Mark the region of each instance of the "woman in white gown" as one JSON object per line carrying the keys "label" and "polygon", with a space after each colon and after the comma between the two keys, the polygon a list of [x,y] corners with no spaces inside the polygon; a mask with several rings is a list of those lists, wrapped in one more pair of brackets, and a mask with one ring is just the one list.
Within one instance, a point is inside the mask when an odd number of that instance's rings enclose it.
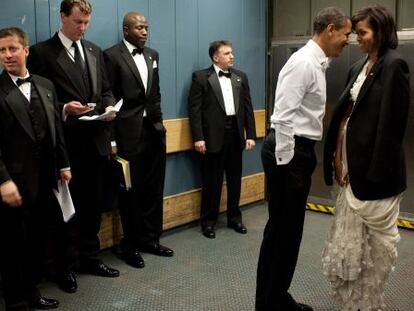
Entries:
{"label": "woman in white gown", "polygon": [[339,100],[339,104],[333,115],[325,143],[324,158],[325,181],[332,186],[334,177],[338,185],[334,221],[322,255],[323,271],[332,286],[335,300],[341,310],[385,310],[383,293],[389,273],[393,269],[397,255],[396,244],[400,238],[396,224],[403,191],[406,187],[406,181],[403,139],[407,121],[409,102],[409,73],[408,66],[396,49],[398,42],[394,21],[390,13],[384,7],[376,5],[363,8],[352,18],[353,28],[356,32],[360,50],[367,55],[351,67],[348,77],[347,85]]}

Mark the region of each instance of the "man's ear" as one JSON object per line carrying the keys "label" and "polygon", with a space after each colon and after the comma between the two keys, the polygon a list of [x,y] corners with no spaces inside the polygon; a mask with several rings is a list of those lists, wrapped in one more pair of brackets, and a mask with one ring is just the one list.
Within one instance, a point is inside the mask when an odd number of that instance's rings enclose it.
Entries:
{"label": "man's ear", "polygon": [[327,33],[330,37],[335,29],[335,25],[333,24],[328,24],[326,28]]}

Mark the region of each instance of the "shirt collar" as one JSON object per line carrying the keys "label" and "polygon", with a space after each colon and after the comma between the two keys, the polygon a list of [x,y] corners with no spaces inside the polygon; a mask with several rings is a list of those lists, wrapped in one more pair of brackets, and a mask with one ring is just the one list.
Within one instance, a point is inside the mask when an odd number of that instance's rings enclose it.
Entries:
{"label": "shirt collar", "polygon": [[[72,45],[73,41],[64,35],[62,31],[60,30],[59,29],[58,35],[62,43],[67,51],[69,51],[72,47]],[[77,44],[79,48],[81,48],[81,44],[79,39],[78,41],[75,41]]]}
{"label": "shirt collar", "polygon": [[29,72],[26,68],[26,75],[23,77],[17,76],[10,73],[8,73],[13,82],[13,83],[17,85],[16,81],[19,79],[23,79],[22,78],[24,79],[30,76]]}
{"label": "shirt collar", "polygon": [[216,73],[218,75],[219,72],[221,71],[225,72],[229,72],[229,69],[225,70],[222,69],[215,64],[213,62],[213,66]]}
{"label": "shirt collar", "polygon": [[137,48],[137,47],[129,42],[124,38],[123,41],[127,48],[130,54],[132,54],[133,50]]}
{"label": "shirt collar", "polygon": [[324,70],[329,66],[330,60],[325,54],[321,47],[313,40],[311,38],[306,44],[317,61],[321,65]]}

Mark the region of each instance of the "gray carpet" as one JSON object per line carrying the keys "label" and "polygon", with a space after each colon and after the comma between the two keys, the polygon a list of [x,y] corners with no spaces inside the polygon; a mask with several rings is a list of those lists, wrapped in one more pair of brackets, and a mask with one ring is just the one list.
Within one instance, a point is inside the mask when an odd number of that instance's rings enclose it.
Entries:
{"label": "gray carpet", "polygon": [[[75,311],[119,310],[132,311],[199,311],[254,311],[254,303],[256,268],[262,233],[267,217],[265,203],[243,208],[244,221],[249,230],[247,235],[238,234],[226,227],[226,221],[222,214],[217,227],[217,239],[209,240],[201,235],[199,227],[192,225],[173,230],[165,233],[161,243],[176,250],[173,258],[163,258],[143,253],[146,264],[145,269],[135,269],[128,266],[118,259],[112,251],[101,253],[105,262],[119,269],[122,275],[118,278],[112,279],[82,275],[78,276],[79,290],[74,294],[67,294],[60,291],[52,283],[43,283],[41,289],[45,296],[60,299],[61,305],[58,310]],[[299,301],[312,305],[315,311],[336,310],[330,295],[329,285],[321,272],[320,255],[327,232],[332,220],[332,216],[307,211],[304,235],[299,261],[291,288],[292,295]],[[413,302],[414,278],[414,231],[401,230],[402,240],[399,245],[399,259],[386,291],[386,301],[391,311],[409,311],[414,310]]]}

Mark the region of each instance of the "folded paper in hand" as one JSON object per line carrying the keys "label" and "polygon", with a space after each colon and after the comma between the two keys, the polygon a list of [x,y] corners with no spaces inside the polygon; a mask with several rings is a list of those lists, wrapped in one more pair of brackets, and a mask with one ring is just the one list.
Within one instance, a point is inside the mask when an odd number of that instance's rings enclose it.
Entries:
{"label": "folded paper in hand", "polygon": [[64,222],[68,222],[74,215],[75,214],[75,210],[69,189],[67,180],[60,180],[62,181],[58,181],[58,190],[54,189],[53,190],[54,193],[59,204],[61,208],[64,221]]}
{"label": "folded paper in hand", "polygon": [[83,116],[79,118],[79,120],[86,121],[104,120],[105,119],[108,117],[114,116],[121,108],[123,104],[123,99],[120,99],[115,106],[112,107],[112,109],[105,112],[103,114],[90,116]]}

